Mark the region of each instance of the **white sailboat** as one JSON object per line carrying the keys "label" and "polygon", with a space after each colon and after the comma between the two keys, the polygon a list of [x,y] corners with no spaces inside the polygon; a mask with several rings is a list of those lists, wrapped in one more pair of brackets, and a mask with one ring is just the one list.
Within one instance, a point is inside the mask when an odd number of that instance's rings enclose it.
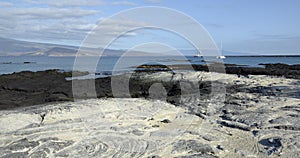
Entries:
{"label": "white sailboat", "polygon": [[222,55],[216,57],[219,59],[225,59],[226,57]]}
{"label": "white sailboat", "polygon": [[216,58],[221,59],[225,59],[226,58],[223,54],[222,56],[223,52],[223,45],[221,40],[221,46],[220,51],[221,49],[220,53],[221,55],[216,57]]}
{"label": "white sailboat", "polygon": [[196,55],[193,56],[195,57],[202,57],[201,51],[199,50],[198,50]]}

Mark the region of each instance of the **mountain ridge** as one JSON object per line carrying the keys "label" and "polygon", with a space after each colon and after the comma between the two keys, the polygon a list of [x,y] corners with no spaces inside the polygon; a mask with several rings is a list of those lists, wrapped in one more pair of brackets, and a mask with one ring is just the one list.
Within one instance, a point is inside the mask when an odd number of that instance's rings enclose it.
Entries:
{"label": "mountain ridge", "polygon": [[[104,49],[102,48],[89,48],[76,46],[64,45],[45,43],[32,42],[13,39],[0,37],[0,56],[76,56],[79,49],[82,56],[98,56],[99,52]],[[103,56],[119,56],[123,55],[126,51],[127,50],[109,49],[105,49],[104,52]],[[126,54],[129,56],[153,56],[153,53],[146,52],[140,51],[130,51],[130,54]]]}

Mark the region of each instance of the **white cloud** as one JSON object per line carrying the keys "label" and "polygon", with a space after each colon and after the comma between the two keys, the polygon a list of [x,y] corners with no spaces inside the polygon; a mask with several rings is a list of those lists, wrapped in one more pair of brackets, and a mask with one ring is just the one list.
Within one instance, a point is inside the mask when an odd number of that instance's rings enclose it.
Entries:
{"label": "white cloud", "polygon": [[27,0],[28,3],[39,4],[46,4],[50,6],[57,7],[74,7],[91,6],[95,6],[104,5],[105,3],[105,1],[101,0]]}
{"label": "white cloud", "polygon": [[14,38],[24,39],[47,42],[51,42],[58,43],[63,40],[75,44],[80,44],[80,42],[93,27],[95,27],[95,21],[89,20],[85,17],[97,15],[100,11],[92,10],[86,10],[78,8],[51,8],[5,8],[1,10],[0,15],[0,36]]}
{"label": "white cloud", "polygon": [[111,3],[114,5],[123,5],[132,6],[136,6],[137,4],[133,2],[125,1],[119,1]]}
{"label": "white cloud", "polygon": [[[52,1],[52,7],[46,7],[36,0],[26,0],[32,4],[24,4],[31,7],[30,8],[20,7],[3,8],[0,13],[0,36],[20,39],[55,43],[79,45],[92,29],[97,28],[96,18],[100,16],[100,11],[77,7],[67,7],[63,8],[58,6],[67,5],[66,0],[61,0],[62,3],[56,4],[57,1]],[[109,20],[109,22],[104,24],[100,22],[99,24],[105,33],[103,37],[95,37],[97,38],[96,42],[100,42],[104,39],[112,38],[119,35],[119,33],[137,26],[143,26],[143,23],[126,19],[119,19],[115,20]],[[134,5],[126,1],[119,1],[113,5]],[[138,35],[134,32],[129,32],[120,37],[134,36]],[[73,3],[68,5],[84,5],[78,1]],[[97,47],[98,43],[96,43]]]}
{"label": "white cloud", "polygon": [[12,29],[6,28],[5,30],[0,28],[0,34],[5,36],[7,37],[23,39],[38,41],[57,43],[59,43],[62,41],[68,41],[68,43],[75,44],[80,44],[80,43],[91,29],[95,26],[86,21],[76,22],[70,22],[62,20],[57,21],[53,24],[49,23],[40,23],[34,20],[28,20],[20,22]]}
{"label": "white cloud", "polygon": [[86,43],[85,47],[101,47],[103,48],[107,46],[106,44],[108,44],[106,42],[116,38],[125,37],[133,37],[138,35],[138,33],[134,31],[134,29],[142,27],[146,25],[144,22],[131,20],[129,19],[121,18],[123,19],[105,19],[101,20],[89,35],[89,41],[90,42]]}
{"label": "white cloud", "polygon": [[77,8],[72,8],[67,9],[59,8],[16,8],[12,9],[8,9],[2,10],[4,12],[0,12],[0,19],[1,17],[9,19],[9,17],[19,19],[25,18],[26,19],[55,19],[74,18],[78,18],[93,15],[94,15],[100,12],[99,11],[93,10],[85,10]]}
{"label": "white cloud", "polygon": [[152,3],[160,3],[162,1],[160,0],[144,0],[145,2]]}
{"label": "white cloud", "polygon": [[[96,32],[100,29],[102,30],[100,31],[108,32],[105,34],[111,36],[115,36],[117,35],[121,32],[125,32],[125,31],[134,29],[138,27],[142,27],[146,25],[145,23],[139,21],[135,21],[126,19],[102,19],[104,20],[100,21],[95,29],[95,33]],[[134,36],[137,34],[133,32],[129,32],[128,31],[127,36]]]}
{"label": "white cloud", "polygon": [[48,0],[45,2],[49,5],[58,7],[75,6],[94,6],[101,5],[105,4],[105,2],[101,0]]}
{"label": "white cloud", "polygon": [[[129,29],[144,25],[144,23],[127,19],[107,20],[105,24],[101,23],[104,19],[103,19],[97,24],[84,18],[53,18],[55,17],[59,17],[60,14],[48,16],[44,17],[39,14],[37,19],[35,13],[26,16],[19,16],[15,13],[23,14],[26,11],[18,11],[12,12],[15,14],[10,14],[10,21],[5,20],[0,18],[0,32],[1,36],[21,39],[25,39],[53,43],[57,43],[64,42],[60,44],[75,44],[79,45],[89,32],[93,30],[97,33],[100,26],[104,32],[101,37],[96,34],[95,39],[95,45],[93,42],[91,46],[101,47],[102,45],[101,41],[104,39],[110,39],[114,37],[129,37],[135,36],[138,34],[134,32],[128,32],[120,36],[119,36],[120,32],[123,32]],[[32,13],[31,11],[28,12]]]}
{"label": "white cloud", "polygon": [[13,6],[13,4],[9,2],[0,2],[0,7],[8,7]]}

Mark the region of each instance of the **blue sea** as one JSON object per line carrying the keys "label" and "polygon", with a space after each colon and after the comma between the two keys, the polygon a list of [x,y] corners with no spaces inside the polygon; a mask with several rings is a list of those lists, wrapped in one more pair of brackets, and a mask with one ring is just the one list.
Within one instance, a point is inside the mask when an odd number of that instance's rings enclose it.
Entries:
{"label": "blue sea", "polygon": [[[113,56],[105,56],[101,57],[98,63],[95,67],[96,68],[95,72],[101,74],[110,74],[112,70],[121,72],[134,70],[134,66],[145,64],[157,64],[157,63],[166,65],[179,64],[203,64],[208,63],[209,59],[197,58],[192,56],[182,57],[171,56],[155,57],[131,57],[121,58]],[[69,71],[73,70],[74,60],[75,62],[75,57],[58,57],[36,56],[0,56],[0,74],[8,74],[16,72],[25,71],[39,71],[51,69],[58,69],[64,71]],[[300,64],[300,56],[256,56],[247,57],[229,56],[225,59],[219,60],[227,64],[234,64],[247,66],[252,67],[261,67],[263,66],[258,64],[275,63],[296,64]],[[90,61],[94,61],[98,59],[98,57],[84,57],[84,61],[75,67],[81,67],[83,71],[85,67],[89,67]]]}

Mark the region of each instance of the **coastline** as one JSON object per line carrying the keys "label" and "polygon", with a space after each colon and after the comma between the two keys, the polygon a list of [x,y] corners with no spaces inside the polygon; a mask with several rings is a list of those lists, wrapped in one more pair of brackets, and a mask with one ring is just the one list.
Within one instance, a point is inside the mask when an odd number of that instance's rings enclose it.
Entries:
{"label": "coastline", "polygon": [[[298,143],[300,139],[299,134],[300,127],[299,106],[300,97],[299,76],[299,70],[297,66],[288,66],[280,64],[272,64],[262,68],[253,69],[226,65],[226,71],[234,74],[227,74],[215,72],[206,72],[204,66],[197,66],[198,70],[204,71],[184,71],[184,66],[173,65],[176,74],[169,70],[156,71],[151,68],[161,68],[157,66],[142,66],[143,70],[139,70],[133,73],[114,76],[117,81],[126,78],[130,79],[130,90],[131,98],[125,95],[118,98],[112,99],[113,94],[111,90],[111,77],[99,78],[95,80],[97,95],[98,99],[90,99],[73,102],[72,83],[64,78],[71,76],[71,72],[60,72],[53,70],[37,72],[23,72],[0,76],[1,109],[0,114],[1,124],[10,124],[1,128],[1,156],[11,156],[35,154],[39,156],[50,155],[60,156],[65,155],[71,156],[88,154],[92,156],[104,154],[117,154],[130,156],[185,157],[243,157],[247,156],[266,157],[299,157]],[[184,82],[191,86],[199,84],[200,97],[198,98],[190,91],[183,101],[179,99],[182,94],[180,82]],[[214,97],[210,97],[212,85],[225,86],[226,94],[222,89],[214,93]],[[117,140],[121,143],[131,143],[130,149],[114,146],[113,140]],[[139,140],[144,140],[146,145],[143,149],[131,148],[138,146]],[[91,146],[92,151],[82,148],[83,143]],[[152,87],[155,83],[161,83],[165,89],[159,90],[160,86]],[[165,146],[163,151],[159,152],[155,146]],[[162,93],[151,94],[150,88]],[[182,148],[182,144],[189,144],[190,148]],[[61,149],[57,149],[54,144],[61,144]],[[87,80],[78,80],[84,86]],[[60,134],[56,131],[63,131],[67,134]],[[48,146],[41,146],[44,142]],[[11,104],[14,107],[6,107]],[[18,151],[21,147],[23,152]],[[224,97],[224,101],[219,99]]]}
{"label": "coastline", "polygon": [[[72,85],[72,81],[65,79],[72,77],[72,72],[65,72],[57,70],[48,70],[46,71],[42,71],[34,72],[26,71],[10,74],[0,75],[0,110],[23,106],[27,106],[60,101],[73,101]],[[220,72],[224,73],[224,68],[227,74],[235,74],[239,77],[243,76],[247,77],[250,75],[262,75],[282,77],[282,81],[286,78],[296,79],[300,79],[300,65],[272,64],[265,64],[265,68],[261,68],[243,67],[236,65],[229,64],[225,65],[214,63],[209,66],[205,65],[192,65],[195,71],[193,72]],[[162,72],[183,71],[190,67],[190,65],[169,65],[168,67],[160,65],[141,65],[132,73],[114,76],[111,76],[114,78],[122,80],[123,77],[134,76],[138,79],[140,75],[150,73]],[[141,80],[132,79],[130,82],[130,86],[131,96],[136,97],[142,97],[147,98],[147,94],[148,88],[154,83],[150,82],[147,82],[147,79]],[[95,78],[97,96],[98,98],[107,97],[112,97],[111,83],[111,78],[112,77]],[[73,72],[73,75],[77,75],[75,77],[83,76],[89,74],[86,72]],[[90,79],[80,79],[79,82],[85,84]],[[170,88],[177,83],[166,83]],[[209,83],[201,83],[204,84],[209,87]]]}

